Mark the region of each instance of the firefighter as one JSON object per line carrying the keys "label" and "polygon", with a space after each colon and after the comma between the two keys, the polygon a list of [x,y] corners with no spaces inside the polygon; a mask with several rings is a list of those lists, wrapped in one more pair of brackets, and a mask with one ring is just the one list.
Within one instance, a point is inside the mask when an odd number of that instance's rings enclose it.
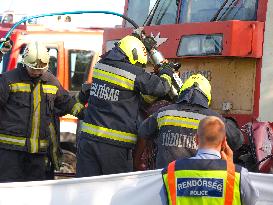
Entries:
{"label": "firefighter", "polygon": [[0,182],[6,182],[23,181],[44,180],[47,176],[48,154],[52,154],[51,158],[56,160],[58,139],[56,135],[55,112],[69,113],[75,116],[83,117],[83,112],[84,106],[71,97],[67,91],[62,87],[56,77],[48,71],[49,58],[49,54],[46,47],[40,43],[35,42],[27,44],[23,56],[23,64],[17,68],[11,71],[2,74],[0,78],[0,172]]}
{"label": "firefighter", "polygon": [[148,118],[140,125],[139,132],[139,136],[135,154],[134,166],[136,170],[141,163],[141,156],[147,140],[150,139],[155,139],[157,147],[156,168],[162,168],[174,160],[181,158],[193,157],[197,148],[195,141],[195,135],[198,124],[204,117],[212,115],[220,117],[226,123],[228,140],[229,145],[235,150],[239,148],[243,141],[243,136],[235,123],[231,120],[222,118],[219,114],[209,109],[209,107],[211,100],[211,86],[208,80],[201,74],[193,75],[188,79],[187,79],[180,90],[177,102],[171,105],[162,108]]}
{"label": "firefighter", "polygon": [[7,53],[11,48],[12,46],[10,41],[4,38],[1,38],[0,41],[0,43],[4,43],[4,44],[0,51],[0,62],[1,64],[3,54]]}
{"label": "firefighter", "polygon": [[201,205],[213,204],[246,205],[255,205],[259,194],[251,182],[248,172],[245,168],[238,166],[233,163],[233,153],[227,143],[225,125],[220,118],[213,116],[208,116],[201,120],[197,132],[196,139],[198,146],[198,151],[195,157],[188,159],[183,159],[171,162],[167,168],[163,169],[162,174],[169,205],[192,205],[196,204]]}
{"label": "firefighter", "polygon": [[167,66],[160,69],[159,76],[145,72],[143,68],[147,63],[147,51],[145,47],[150,45],[145,45],[137,38],[133,36],[126,36],[117,43],[114,48],[102,56],[102,59],[94,66],[92,88],[85,95],[86,91],[81,91],[80,96],[81,102],[85,102],[89,98],[84,120],[78,145],[77,162],[77,171],[76,176],[80,177],[100,175],[128,172],[133,170],[132,151],[137,140],[137,131],[141,94],[161,97],[169,93],[172,81],[173,71]]}

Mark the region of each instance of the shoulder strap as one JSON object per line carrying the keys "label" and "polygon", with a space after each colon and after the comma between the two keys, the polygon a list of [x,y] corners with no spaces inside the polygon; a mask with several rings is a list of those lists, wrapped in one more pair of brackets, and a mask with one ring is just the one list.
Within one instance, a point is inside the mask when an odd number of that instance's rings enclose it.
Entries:
{"label": "shoulder strap", "polygon": [[234,190],[235,174],[235,167],[234,163],[230,160],[228,160],[226,161],[227,165],[227,174],[226,187],[225,204],[223,205],[232,205],[233,203]]}
{"label": "shoulder strap", "polygon": [[169,163],[167,172],[167,176],[169,188],[171,200],[171,204],[174,205],[176,205],[176,191],[175,174],[175,165],[176,161],[172,161],[174,162]]}

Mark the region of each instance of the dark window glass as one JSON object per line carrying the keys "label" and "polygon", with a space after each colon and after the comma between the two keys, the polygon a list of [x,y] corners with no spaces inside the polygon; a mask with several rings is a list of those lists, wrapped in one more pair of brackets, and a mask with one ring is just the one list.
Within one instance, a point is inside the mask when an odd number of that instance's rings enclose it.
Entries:
{"label": "dark window glass", "polygon": [[49,68],[48,68],[52,73],[53,75],[57,76],[58,66],[58,49],[56,48],[48,48],[49,56],[50,54],[49,64]]}
{"label": "dark window glass", "polygon": [[[257,0],[228,0],[224,6],[225,0],[182,0],[181,8],[180,23],[197,22],[208,22],[218,13],[217,17],[215,20],[219,21],[232,20],[256,20]],[[223,9],[219,9],[223,6],[224,5]]]}
{"label": "dark window glass", "polygon": [[[128,17],[132,19],[139,25],[147,25],[148,19],[152,19],[150,23],[152,25],[168,24],[172,24],[176,23],[177,10],[178,0],[145,0],[147,1],[139,0],[129,0],[128,9]],[[130,23],[126,23],[126,26],[131,27]],[[151,11],[155,9],[155,12]]]}
{"label": "dark window glass", "polygon": [[153,25],[168,24],[174,24],[176,23],[177,11],[177,1],[173,0],[161,0],[159,3],[155,13],[153,16],[151,24]]}
{"label": "dark window glass", "polygon": [[[128,9],[127,16],[132,19],[139,25],[143,25],[145,20],[149,14],[149,13],[152,9],[156,1],[157,0],[129,0],[128,3]],[[126,22],[126,26],[128,27],[132,27],[132,25],[130,23]]]}
{"label": "dark window glass", "polygon": [[22,59],[23,61],[22,57],[26,46],[26,44],[22,44],[24,45],[21,45],[18,57],[17,58],[17,66],[15,67],[19,67],[20,64],[22,64]]}
{"label": "dark window glass", "polygon": [[2,58],[0,64],[0,73],[6,72],[7,68],[10,58],[11,51],[8,52],[2,56]]}
{"label": "dark window glass", "polygon": [[77,91],[81,90],[81,87],[84,82],[87,81],[93,56],[94,56],[94,52],[93,51],[81,50],[69,50],[69,59],[70,79],[70,83],[69,90],[73,91]]}

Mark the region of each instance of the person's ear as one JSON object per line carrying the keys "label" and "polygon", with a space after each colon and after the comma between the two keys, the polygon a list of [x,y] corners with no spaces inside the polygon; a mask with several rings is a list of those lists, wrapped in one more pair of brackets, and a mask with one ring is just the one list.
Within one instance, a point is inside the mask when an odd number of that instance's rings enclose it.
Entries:
{"label": "person's ear", "polygon": [[221,144],[221,151],[222,149],[223,148],[225,147],[226,137],[226,136],[224,136]]}

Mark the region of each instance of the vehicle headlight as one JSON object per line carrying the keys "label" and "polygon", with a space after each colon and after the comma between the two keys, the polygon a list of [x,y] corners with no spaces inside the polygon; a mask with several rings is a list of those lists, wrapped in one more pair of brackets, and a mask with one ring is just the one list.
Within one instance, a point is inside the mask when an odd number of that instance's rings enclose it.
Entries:
{"label": "vehicle headlight", "polygon": [[177,56],[185,56],[214,55],[219,55],[222,53],[223,47],[222,43],[223,39],[223,35],[221,34],[215,34],[211,35],[197,35],[183,36],[180,41],[179,47],[177,52]]}

